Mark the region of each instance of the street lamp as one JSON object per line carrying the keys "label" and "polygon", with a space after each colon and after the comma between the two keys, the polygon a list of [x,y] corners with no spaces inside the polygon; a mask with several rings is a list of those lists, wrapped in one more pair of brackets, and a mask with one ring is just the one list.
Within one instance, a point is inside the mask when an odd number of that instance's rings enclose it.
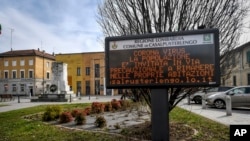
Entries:
{"label": "street lamp", "polygon": [[44,57],[45,51],[43,49],[43,83],[42,81],[43,87],[43,95],[45,93],[44,88]]}
{"label": "street lamp", "polygon": [[12,34],[14,31],[14,29],[13,28],[9,28],[11,33],[11,38],[10,42],[11,48],[12,50]]}

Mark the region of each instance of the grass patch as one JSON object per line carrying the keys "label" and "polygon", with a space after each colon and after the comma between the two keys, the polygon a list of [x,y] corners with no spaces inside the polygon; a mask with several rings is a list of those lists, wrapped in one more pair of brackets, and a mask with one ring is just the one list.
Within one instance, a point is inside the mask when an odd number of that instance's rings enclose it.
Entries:
{"label": "grass patch", "polygon": [[6,104],[0,103],[0,107],[9,106]]}
{"label": "grass patch", "polygon": [[192,127],[198,131],[198,134],[194,137],[193,137],[192,141],[217,141],[228,141],[230,136],[229,131],[229,127],[225,125],[219,123],[203,117],[199,115],[192,113],[189,111],[176,107],[170,114],[170,121],[178,122],[179,123],[183,123],[188,125]]}
{"label": "grass patch", "polygon": [[[100,133],[95,132],[81,131],[62,128],[56,127],[52,125],[43,123],[41,120],[26,120],[22,117],[29,115],[44,112],[47,105],[39,106],[17,110],[6,112],[0,113],[0,126],[1,124],[0,133],[0,141],[32,141],[36,140],[41,141],[59,141],[57,140],[72,141],[78,140],[85,141],[115,141],[120,140],[118,141],[128,140],[121,137],[117,136]],[[225,140],[229,140],[229,127],[223,125],[197,115],[185,110],[176,107],[170,114],[170,121],[186,124],[194,128],[200,132],[196,136],[192,138],[192,140],[203,141],[219,140],[221,141]],[[90,104],[61,104],[65,111],[74,109],[90,107]]]}

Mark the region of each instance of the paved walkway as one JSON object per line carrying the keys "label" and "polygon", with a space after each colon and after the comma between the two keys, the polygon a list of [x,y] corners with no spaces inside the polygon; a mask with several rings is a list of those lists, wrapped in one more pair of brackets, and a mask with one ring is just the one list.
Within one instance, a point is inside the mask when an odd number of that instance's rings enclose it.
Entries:
{"label": "paved walkway", "polygon": [[178,106],[182,108],[192,112],[210,119],[218,122],[229,126],[230,125],[238,124],[239,125],[250,125],[250,109],[245,108],[245,109],[242,108],[238,109],[234,109],[232,110],[232,114],[231,116],[227,116],[226,109],[219,109],[208,107],[204,109],[203,110],[202,105],[198,104],[192,104],[192,102],[189,106],[186,99],[183,100],[183,101],[178,104]]}
{"label": "paved walkway", "polygon": [[[183,101],[178,104],[178,106],[182,108],[187,110],[205,117],[218,122],[230,126],[228,125],[238,124],[242,124],[246,125],[246,124],[250,125],[250,109],[241,110],[235,109],[232,110],[232,116],[227,116],[226,111],[225,109],[220,109],[210,108],[202,109],[202,106],[197,104],[192,104],[188,105],[186,99],[183,100]],[[26,98],[21,98],[19,104],[17,98],[13,101],[5,102],[0,102],[0,109],[0,113],[3,112],[20,109],[35,106],[49,104],[54,104],[75,103],[82,103],[101,102],[105,102],[110,101],[113,99],[120,99],[120,96],[99,96],[95,97],[89,97],[81,97],[81,99],[75,100],[71,102],[30,102],[30,99]],[[2,105],[8,105],[6,106],[1,106]]]}

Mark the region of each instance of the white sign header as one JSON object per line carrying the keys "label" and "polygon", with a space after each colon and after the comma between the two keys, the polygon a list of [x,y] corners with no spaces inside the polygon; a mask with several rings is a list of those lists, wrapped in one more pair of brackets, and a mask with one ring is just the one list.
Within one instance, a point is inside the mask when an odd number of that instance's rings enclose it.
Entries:
{"label": "white sign header", "polygon": [[211,33],[207,33],[209,34],[199,34],[195,35],[177,36],[162,37],[154,38],[146,38],[142,39],[126,40],[114,41],[110,41],[109,45],[109,49],[112,50],[123,50],[136,49],[151,48],[168,47],[187,46],[197,45],[214,44],[214,35]]}

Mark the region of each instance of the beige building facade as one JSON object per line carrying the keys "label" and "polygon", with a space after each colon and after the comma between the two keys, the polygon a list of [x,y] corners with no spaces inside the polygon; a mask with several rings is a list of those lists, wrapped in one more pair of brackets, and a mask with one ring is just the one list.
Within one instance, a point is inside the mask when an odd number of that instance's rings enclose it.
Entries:
{"label": "beige building facade", "polygon": [[47,92],[51,82],[52,74],[51,65],[55,60],[55,56],[47,53],[44,51],[36,50],[33,49],[29,50],[13,50],[1,53],[0,56],[0,94],[24,95],[28,95],[33,96],[41,94]]}
{"label": "beige building facade", "polygon": [[56,61],[58,62],[62,62],[68,64],[68,83],[72,91],[73,91],[78,95],[115,95],[121,92],[121,90],[113,89],[106,89],[105,82],[105,53],[103,52],[90,52],[86,53],[82,53],[64,54],[56,54]]}
{"label": "beige building facade", "polygon": [[221,60],[221,84],[224,85],[229,86],[233,86],[250,85],[250,42],[244,44],[229,52],[229,54],[225,57],[226,59],[225,60]]}

